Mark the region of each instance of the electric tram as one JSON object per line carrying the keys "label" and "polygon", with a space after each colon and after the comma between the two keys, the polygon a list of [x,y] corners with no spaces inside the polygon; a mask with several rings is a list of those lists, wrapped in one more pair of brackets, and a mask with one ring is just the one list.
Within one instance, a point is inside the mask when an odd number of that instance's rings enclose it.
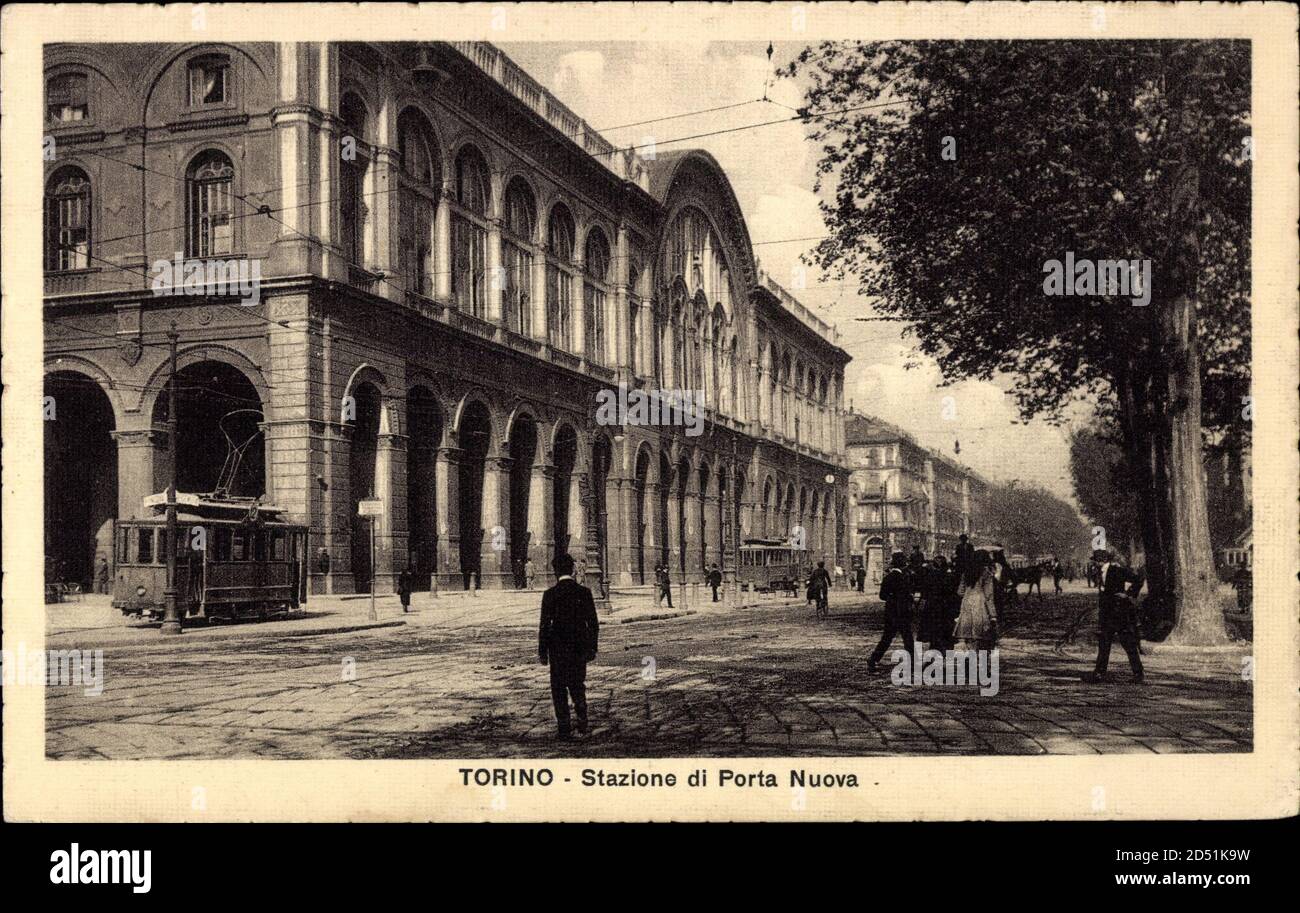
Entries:
{"label": "electric tram", "polygon": [[810,571],[809,551],[805,548],[794,548],[788,540],[774,539],[745,539],[739,550],[738,581],[742,588],[759,592],[785,591],[796,596]]}
{"label": "electric tram", "polygon": [[[178,493],[176,529],[176,577],[177,607],[182,617],[233,620],[287,614],[306,602],[308,569],[308,528],[283,521],[281,509],[249,499]],[[117,520],[113,526],[116,560],[113,605],[126,615],[147,618],[163,616],[167,569],[165,495],[154,495],[143,501],[156,515],[147,519]]]}

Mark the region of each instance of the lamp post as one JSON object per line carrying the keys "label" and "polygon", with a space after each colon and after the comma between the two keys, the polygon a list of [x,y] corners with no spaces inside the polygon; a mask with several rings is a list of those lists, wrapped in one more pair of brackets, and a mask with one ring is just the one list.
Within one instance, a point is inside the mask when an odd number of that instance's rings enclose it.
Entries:
{"label": "lamp post", "polygon": [[174,321],[168,333],[169,347],[168,444],[168,479],[165,532],[166,580],[164,591],[164,616],[160,631],[165,636],[180,635],[183,630],[177,604],[176,573],[176,493],[177,457],[176,438],[177,434],[176,371],[178,334]]}

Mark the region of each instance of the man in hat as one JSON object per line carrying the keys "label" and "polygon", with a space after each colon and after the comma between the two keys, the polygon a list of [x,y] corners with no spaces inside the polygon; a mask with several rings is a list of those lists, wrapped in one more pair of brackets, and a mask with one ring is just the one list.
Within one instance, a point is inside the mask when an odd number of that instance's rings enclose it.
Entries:
{"label": "man in hat", "polygon": [[1098,653],[1094,670],[1084,681],[1099,682],[1105,679],[1113,640],[1118,640],[1128,656],[1134,683],[1142,684],[1144,680],[1134,599],[1142,584],[1142,576],[1118,563],[1111,552],[1100,549],[1093,552],[1093,561],[1098,566],[1099,598],[1098,627]]}
{"label": "man in hat", "polygon": [[539,656],[541,663],[549,665],[551,690],[560,740],[570,740],[572,735],[569,701],[572,697],[577,733],[587,733],[588,719],[585,683],[586,665],[596,656],[599,626],[591,590],[577,582],[574,577],[575,560],[566,553],[561,553],[551,562],[557,577],[557,583],[545,591],[542,600],[539,634]]}
{"label": "man in hat", "polygon": [[896,635],[901,633],[904,646],[910,657],[914,651],[914,641],[912,627],[912,583],[906,571],[907,561],[902,552],[893,552],[890,565],[882,580],[879,597],[885,602],[884,629],[880,640],[869,659],[868,670],[873,673],[878,672],[878,664]]}

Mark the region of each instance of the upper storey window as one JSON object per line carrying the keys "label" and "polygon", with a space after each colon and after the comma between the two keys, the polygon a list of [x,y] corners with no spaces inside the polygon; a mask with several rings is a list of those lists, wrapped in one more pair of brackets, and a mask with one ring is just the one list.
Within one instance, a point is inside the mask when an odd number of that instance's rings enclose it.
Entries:
{"label": "upper storey window", "polygon": [[344,258],[357,267],[363,264],[368,211],[365,201],[365,187],[368,164],[368,148],[365,143],[368,115],[364,103],[354,94],[349,92],[342,96],[340,106],[341,131],[339,180],[340,242]]}
{"label": "upper storey window", "polygon": [[487,165],[478,149],[467,145],[456,157],[452,226],[453,267],[451,274],[453,299],[461,310],[481,319],[486,317],[487,303],[487,289],[486,284],[487,218],[489,214],[490,184]]}
{"label": "upper storey window", "polygon": [[502,261],[505,283],[503,291],[503,315],[508,328],[526,336],[532,333],[532,293],[533,255],[531,245],[535,234],[536,208],[534,197],[528,185],[522,178],[516,177],[508,185],[505,196],[505,213],[502,243]]}
{"label": "upper storey window", "polygon": [[666,248],[666,277],[669,283],[680,276],[691,296],[702,291],[709,304],[722,303],[725,308],[730,308],[729,273],[720,241],[705,215],[699,210],[688,207],[679,212],[670,226]]}
{"label": "upper storey window", "polygon": [[609,243],[600,229],[593,229],[588,236],[584,256],[584,303],[585,349],[588,359],[604,365],[607,356],[606,311],[607,289],[611,259]]}
{"label": "upper storey window", "polygon": [[188,104],[191,108],[227,104],[231,99],[230,62],[228,56],[212,54],[199,57],[189,62],[189,89]]}
{"label": "upper storey window", "polygon": [[233,192],[234,170],[229,158],[221,152],[213,150],[197,156],[186,174],[189,191],[187,202],[187,256],[203,258],[233,253],[234,248],[233,227]]}
{"label": "upper storey window", "polygon": [[90,184],[84,173],[74,167],[65,167],[54,173],[47,185],[45,201],[45,270],[53,272],[89,268],[91,219],[90,214]]}
{"label": "upper storey window", "polygon": [[398,149],[401,166],[399,181],[401,190],[399,198],[399,271],[408,278],[408,289],[424,297],[431,297],[433,292],[433,243],[434,203],[440,182],[440,171],[433,134],[424,116],[414,109],[407,109],[399,114],[397,126]]}
{"label": "upper storey window", "polygon": [[52,77],[47,84],[46,103],[46,115],[48,120],[63,123],[67,123],[88,120],[90,115],[87,76],[82,73],[68,73]]}
{"label": "upper storey window", "polygon": [[574,347],[572,328],[573,322],[573,261],[575,246],[575,223],[569,211],[563,204],[557,204],[552,210],[548,221],[547,234],[546,293],[547,337],[550,344],[566,351],[572,351]]}

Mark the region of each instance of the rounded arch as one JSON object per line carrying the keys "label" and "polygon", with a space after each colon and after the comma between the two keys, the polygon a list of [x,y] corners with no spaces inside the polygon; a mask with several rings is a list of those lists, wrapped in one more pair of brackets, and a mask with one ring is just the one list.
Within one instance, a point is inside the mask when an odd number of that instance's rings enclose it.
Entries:
{"label": "rounded arch", "polygon": [[576,251],[577,227],[570,206],[563,200],[554,200],[547,212],[544,243],[549,254],[565,262],[572,262]]}
{"label": "rounded arch", "polygon": [[408,178],[423,186],[440,189],[442,185],[443,163],[437,135],[429,118],[419,106],[408,104],[401,109],[397,118],[397,146],[399,164]]}
{"label": "rounded arch", "polygon": [[456,437],[456,446],[465,448],[465,441],[461,440],[462,432],[466,426],[467,416],[471,417],[479,415],[479,408],[488,418],[488,431],[490,435],[488,442],[487,453],[491,452],[492,443],[498,438],[492,417],[495,413],[489,398],[476,391],[468,391],[461,396],[456,405],[452,415],[450,430]]}
{"label": "rounded arch", "polygon": [[[236,369],[249,380],[264,406],[271,402],[271,386],[266,381],[259,366],[236,348],[222,344],[202,343],[178,348],[177,359],[177,372],[188,366],[199,362],[212,361],[225,363]],[[170,368],[165,352],[142,386],[136,405],[137,410],[146,414],[152,414],[157,405],[158,398],[165,388]]]}
{"label": "rounded arch", "polygon": [[536,410],[531,404],[519,403],[514,406],[505,418],[504,427],[504,439],[508,447],[513,438],[515,431],[523,423],[530,423],[538,435],[538,441],[541,442],[541,429],[545,428],[545,423]]}
{"label": "rounded arch", "polygon": [[541,231],[537,194],[531,181],[522,173],[514,173],[505,180],[502,218],[504,229],[530,243],[538,243]]}
{"label": "rounded arch", "polygon": [[268,80],[274,68],[273,60],[260,61],[256,46],[218,42],[188,44],[180,47],[165,46],[144,69],[142,75],[136,82],[140,104],[136,112],[138,118],[137,123],[148,123],[150,110],[165,75],[180,60],[210,54],[225,54],[233,61],[237,56],[254,67],[258,76],[264,81]]}
{"label": "rounded arch", "polygon": [[451,176],[451,197],[462,208],[483,217],[491,216],[494,212],[491,171],[487,156],[476,139],[468,138],[459,143],[453,157],[453,168]]}
{"label": "rounded arch", "polygon": [[43,368],[44,377],[48,380],[51,375],[62,373],[79,374],[94,382],[106,397],[113,411],[114,427],[121,428],[124,417],[124,409],[117,386],[108,372],[91,359],[80,355],[59,354],[47,356],[44,361]]}
{"label": "rounded arch", "polygon": [[374,122],[371,112],[377,108],[367,96],[367,91],[358,84],[349,82],[342,88],[340,93],[338,117],[343,127],[349,134],[368,144],[375,142],[374,129]]}

